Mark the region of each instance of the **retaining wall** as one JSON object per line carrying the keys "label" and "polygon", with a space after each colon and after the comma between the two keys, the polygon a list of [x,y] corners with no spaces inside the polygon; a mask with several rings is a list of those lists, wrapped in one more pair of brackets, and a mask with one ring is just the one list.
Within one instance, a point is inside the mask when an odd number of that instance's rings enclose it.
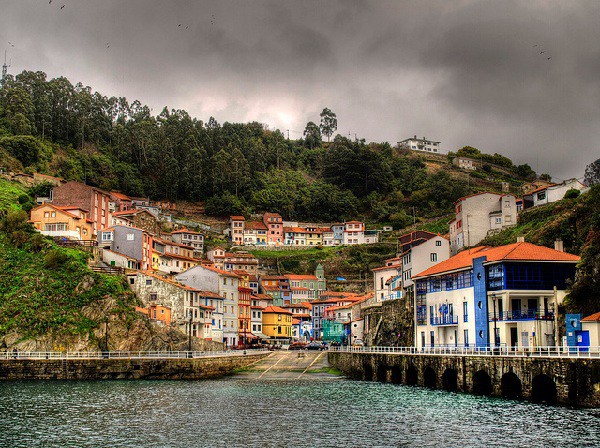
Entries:
{"label": "retaining wall", "polygon": [[157,379],[180,380],[194,380],[221,377],[230,374],[236,369],[244,367],[266,357],[269,353],[256,353],[256,354],[188,359],[184,358],[168,359],[62,359],[36,360],[18,359],[0,360],[0,380],[53,380],[94,380],[117,379]]}

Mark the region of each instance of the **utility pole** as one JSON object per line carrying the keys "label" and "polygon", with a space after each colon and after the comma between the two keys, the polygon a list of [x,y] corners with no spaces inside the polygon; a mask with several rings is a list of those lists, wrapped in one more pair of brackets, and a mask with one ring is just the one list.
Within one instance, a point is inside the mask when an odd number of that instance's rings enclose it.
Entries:
{"label": "utility pole", "polygon": [[4,80],[7,75],[7,69],[11,66],[10,62],[7,66],[6,58],[7,60],[7,50],[5,50],[5,54],[4,63],[2,67],[2,76],[0,79],[0,81],[4,81]]}

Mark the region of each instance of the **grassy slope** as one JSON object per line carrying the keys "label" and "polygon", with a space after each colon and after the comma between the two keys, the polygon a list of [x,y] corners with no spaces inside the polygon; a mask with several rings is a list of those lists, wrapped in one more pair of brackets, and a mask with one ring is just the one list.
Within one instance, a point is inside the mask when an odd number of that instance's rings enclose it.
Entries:
{"label": "grassy slope", "polygon": [[14,182],[12,182],[0,177],[0,210],[16,209],[20,209],[20,206],[18,204],[18,198],[19,196],[27,193],[25,187],[21,184]]}
{"label": "grassy slope", "polygon": [[[0,339],[11,332],[19,335],[23,339],[36,338],[50,333],[58,336],[90,334],[103,320],[102,316],[91,316],[85,314],[85,307],[109,299],[113,305],[112,312],[126,316],[131,314],[133,299],[126,285],[120,277],[97,274],[90,271],[87,265],[87,254],[78,250],[55,247],[50,240],[45,240],[44,247],[37,253],[29,242],[21,248],[16,247],[5,233],[0,232],[0,320]],[[0,210],[19,210],[18,196],[26,193],[25,186],[0,178]],[[45,259],[49,252],[64,254],[66,259],[55,268],[46,266]]]}

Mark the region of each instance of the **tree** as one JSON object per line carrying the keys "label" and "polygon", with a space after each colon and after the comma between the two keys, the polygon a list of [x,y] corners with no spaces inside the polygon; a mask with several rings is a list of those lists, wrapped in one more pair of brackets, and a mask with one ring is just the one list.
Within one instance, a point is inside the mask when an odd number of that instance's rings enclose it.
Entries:
{"label": "tree", "polygon": [[328,108],[324,108],[320,115],[321,118],[320,129],[323,135],[327,136],[328,143],[330,142],[330,138],[337,129],[337,121],[336,114],[329,109]]}
{"label": "tree", "polygon": [[311,121],[312,122],[308,122],[304,130],[305,144],[308,148],[313,149],[321,145],[322,143],[321,133],[319,127],[315,123]]}
{"label": "tree", "polygon": [[587,166],[585,172],[584,179],[584,183],[589,187],[600,184],[600,159],[598,159]]}
{"label": "tree", "polygon": [[552,178],[552,176],[551,175],[547,173],[544,173],[539,176],[539,179],[544,181],[551,182]]}

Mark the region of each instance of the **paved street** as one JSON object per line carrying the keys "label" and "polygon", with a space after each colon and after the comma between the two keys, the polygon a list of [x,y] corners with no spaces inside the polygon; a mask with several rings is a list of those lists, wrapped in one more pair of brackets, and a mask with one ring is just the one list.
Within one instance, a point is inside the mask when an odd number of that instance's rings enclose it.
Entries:
{"label": "paved street", "polygon": [[236,377],[244,377],[250,379],[273,380],[283,379],[287,380],[296,379],[331,379],[340,378],[340,376],[328,372],[330,367],[327,358],[327,352],[315,351],[293,351],[281,350],[273,352],[268,358],[259,361],[240,372]]}

